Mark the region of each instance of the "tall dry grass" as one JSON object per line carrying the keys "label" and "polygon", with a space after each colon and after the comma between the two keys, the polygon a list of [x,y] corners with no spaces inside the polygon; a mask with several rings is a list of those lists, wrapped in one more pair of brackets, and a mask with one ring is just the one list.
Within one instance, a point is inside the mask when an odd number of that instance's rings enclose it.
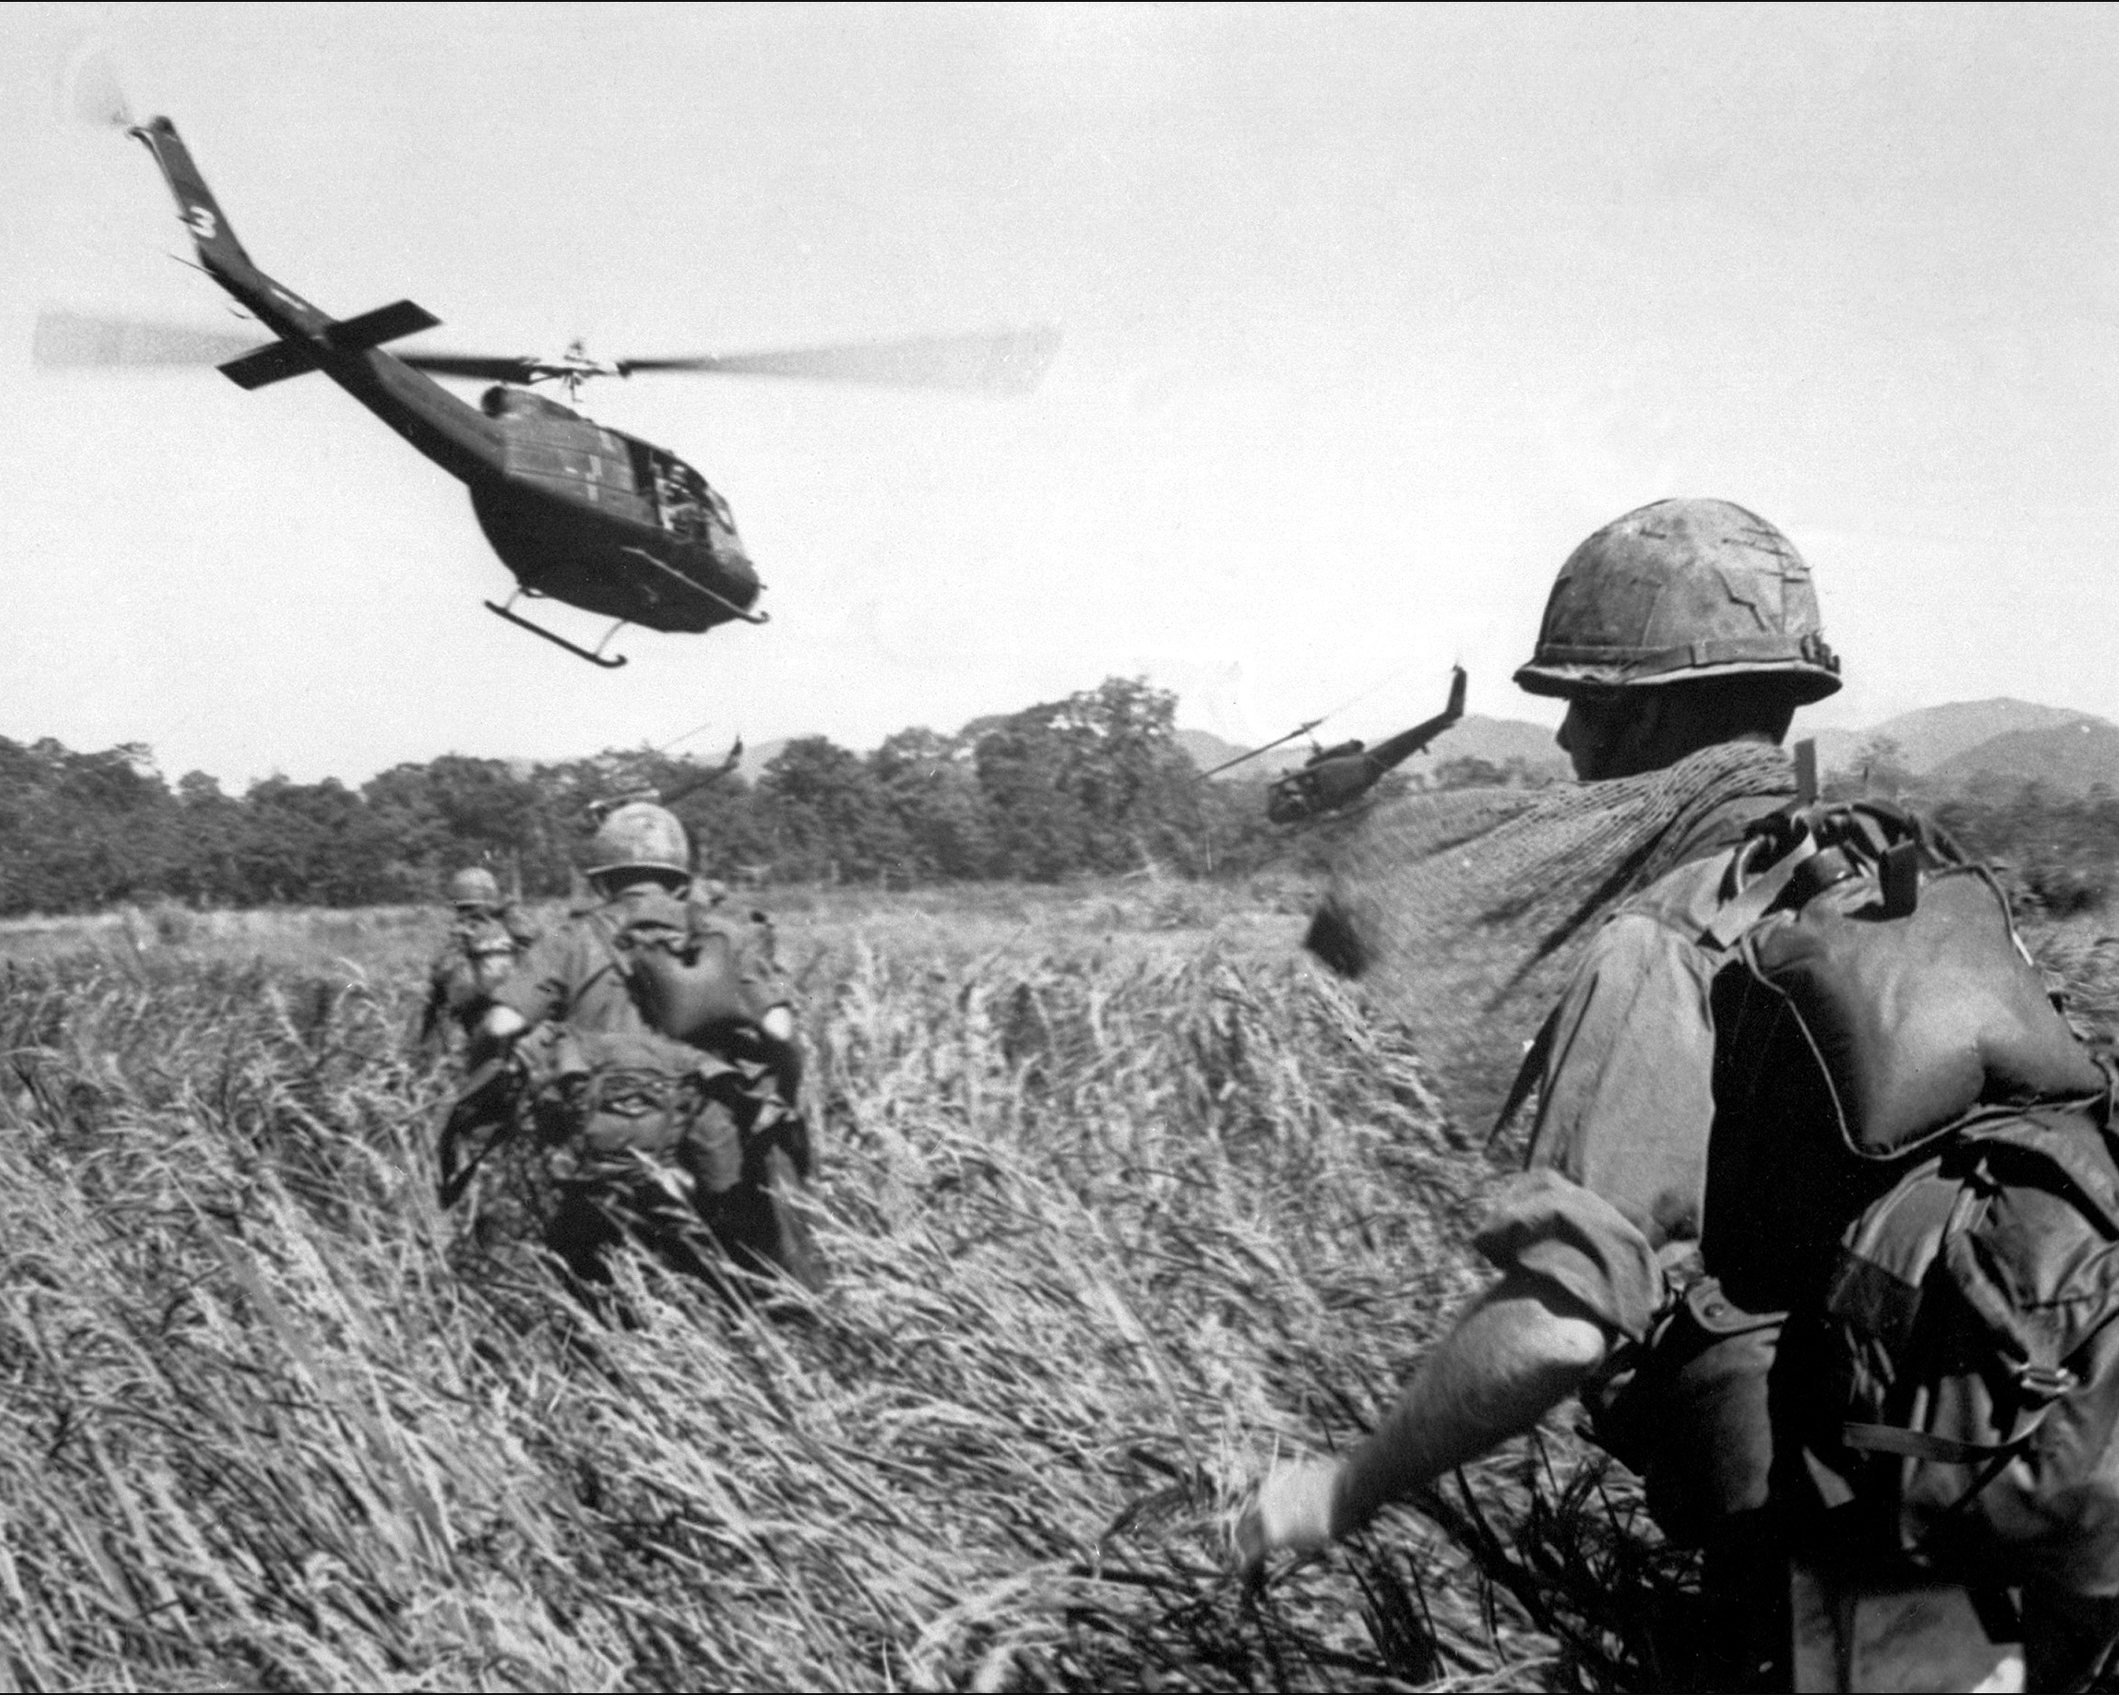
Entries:
{"label": "tall dry grass", "polygon": [[0,1024],[0,1673],[21,1687],[1671,1687],[1689,1681],[1691,1573],[1638,1522],[1634,1491],[1556,1425],[1337,1554],[1247,1596],[1223,1574],[1220,1538],[1243,1483],[1277,1452],[1349,1441],[1387,1405],[1406,1366],[1480,1278],[1462,1246],[1492,1172],[1436,1106],[1415,1057],[1292,955],[1299,918],[1179,885],[1057,894],[797,899],[783,941],[809,1002],[823,1171],[815,1202],[834,1287],[795,1316],[763,1320],[634,1262],[607,1310],[584,1311],[542,1257],[435,1210],[428,1151],[445,1077],[404,1056],[425,936],[404,925],[303,943],[294,920],[277,938],[77,939],[3,972]]}

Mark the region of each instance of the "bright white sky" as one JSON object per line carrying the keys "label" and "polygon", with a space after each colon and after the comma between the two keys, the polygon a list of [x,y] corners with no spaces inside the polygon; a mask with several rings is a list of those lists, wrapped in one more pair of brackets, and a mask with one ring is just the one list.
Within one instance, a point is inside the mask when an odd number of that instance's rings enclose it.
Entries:
{"label": "bright white sky", "polygon": [[[167,772],[348,778],[444,752],[553,758],[666,739],[706,719],[753,740],[815,730],[859,748],[915,722],[942,729],[1134,672],[1184,693],[1183,722],[1263,739],[1397,672],[1330,731],[1374,735],[1436,708],[1452,658],[1469,666],[1474,712],[1553,719],[1511,687],[1560,559],[1600,522],[1669,493],[1735,498],[1787,529],[1812,562],[1851,687],[1811,718],[1856,726],[1920,705],[2006,693],[2119,718],[2119,320],[2119,14],[2106,7],[1686,9],[265,7],[45,6],[0,11],[0,361],[17,421],[0,469],[9,588],[0,736],[152,744]],[[39,373],[27,357],[40,304],[224,325],[218,290],[162,255],[187,250],[150,157],[116,134],[61,121],[61,67],[87,37],[110,41],[136,113],[173,116],[254,259],[326,308],[347,315],[408,294],[446,321],[430,343],[490,351],[694,352],[1051,320],[1066,338],[1042,391],[1014,401],[662,377],[590,389],[598,416],[689,457],[727,496],[768,587],[769,628],[620,638],[630,667],[600,674],[481,611],[510,587],[458,487],[321,378],[246,395],[212,372]],[[601,623],[547,606],[577,636]]]}

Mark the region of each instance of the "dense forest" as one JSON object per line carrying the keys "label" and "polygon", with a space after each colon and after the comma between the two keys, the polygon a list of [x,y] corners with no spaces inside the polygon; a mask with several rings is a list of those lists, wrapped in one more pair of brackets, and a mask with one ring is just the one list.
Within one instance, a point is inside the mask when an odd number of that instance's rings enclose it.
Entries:
{"label": "dense forest", "polygon": [[[789,742],[755,774],[738,769],[705,781],[674,804],[698,842],[703,870],[731,881],[889,884],[1005,879],[1041,882],[1152,869],[1178,876],[1242,874],[1304,852],[1311,840],[1266,825],[1262,776],[1205,783],[1175,736],[1175,695],[1117,677],[1092,690],[945,733],[906,728],[863,755],[816,736]],[[567,894],[588,841],[590,803],[644,787],[670,794],[709,775],[711,765],[640,749],[536,766],[452,755],[386,770],[360,786],[269,777],[235,797],[198,771],[168,783],[143,744],[79,754],[49,739],[25,746],[0,738],[0,915],[79,912],[125,903],[177,902],[198,907],[355,906],[432,900],[452,869],[485,863],[531,898]],[[2078,797],[2024,783],[1930,793],[1885,742],[1870,744],[1858,772],[1835,774],[1829,792],[1894,794],[1928,811],[1976,851],[2003,860],[2020,895],[2057,915],[2101,906],[2116,884],[2109,844],[2119,837],[2119,800],[2099,789]],[[1384,794],[1413,781],[1443,787],[1531,780],[1526,772],[1464,757],[1388,779]]]}
{"label": "dense forest", "polygon": [[[143,744],[79,754],[49,739],[26,746],[0,739],[0,914],[77,912],[121,902],[174,901],[196,906],[361,905],[434,899],[450,870],[483,862],[531,897],[565,895],[588,840],[590,803],[644,787],[669,794],[707,775],[712,765],[641,750],[538,765],[453,755],[388,769],[359,786],[271,777],[232,797],[209,775],[192,771],[170,785]],[[1174,736],[1175,696],[1134,680],[1114,679],[1064,700],[973,723],[954,735],[907,728],[861,756],[818,736],[789,742],[754,775],[739,767],[674,802],[697,841],[703,870],[733,881],[906,883],[1007,878],[1040,881],[1153,867],[1184,876],[1253,867],[1274,851],[1257,782],[1204,784]]]}

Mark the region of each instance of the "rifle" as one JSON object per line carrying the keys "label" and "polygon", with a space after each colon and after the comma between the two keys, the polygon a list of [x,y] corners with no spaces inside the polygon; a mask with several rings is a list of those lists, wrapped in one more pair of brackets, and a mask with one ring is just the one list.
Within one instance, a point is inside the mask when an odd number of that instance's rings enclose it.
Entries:
{"label": "rifle", "polygon": [[[456,1204],[487,1157],[517,1132],[515,1105],[521,1070],[511,1051],[495,1055],[471,1073],[452,1100],[437,1146],[437,1198],[444,1211]],[[483,1131],[485,1136],[472,1155],[459,1163],[462,1146]]]}

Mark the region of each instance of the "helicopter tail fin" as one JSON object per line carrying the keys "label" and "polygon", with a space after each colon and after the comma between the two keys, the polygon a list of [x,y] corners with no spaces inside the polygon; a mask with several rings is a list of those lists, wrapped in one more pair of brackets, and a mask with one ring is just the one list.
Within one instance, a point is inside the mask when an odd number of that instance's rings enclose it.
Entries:
{"label": "helicopter tail fin", "polygon": [[178,203],[180,220],[186,225],[203,265],[217,277],[255,272],[255,266],[239,242],[169,118],[156,116],[129,131],[151,151]]}

